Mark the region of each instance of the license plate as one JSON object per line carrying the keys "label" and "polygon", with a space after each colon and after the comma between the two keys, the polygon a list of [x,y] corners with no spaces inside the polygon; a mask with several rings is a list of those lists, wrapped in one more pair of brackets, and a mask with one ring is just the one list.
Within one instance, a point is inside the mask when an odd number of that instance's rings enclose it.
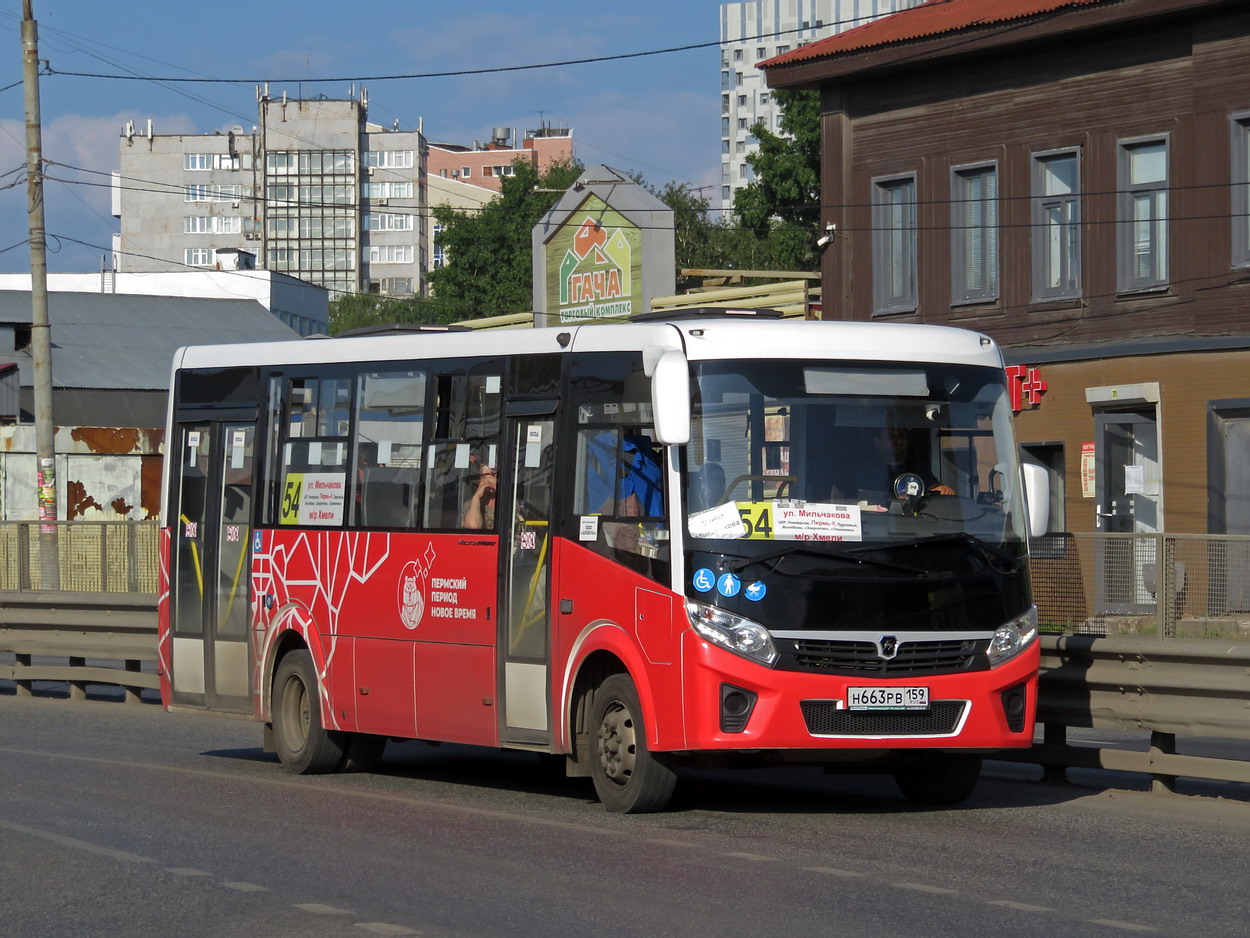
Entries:
{"label": "license plate", "polygon": [[929,688],[925,686],[879,687],[848,687],[847,692],[847,709],[852,710],[925,710],[929,708]]}

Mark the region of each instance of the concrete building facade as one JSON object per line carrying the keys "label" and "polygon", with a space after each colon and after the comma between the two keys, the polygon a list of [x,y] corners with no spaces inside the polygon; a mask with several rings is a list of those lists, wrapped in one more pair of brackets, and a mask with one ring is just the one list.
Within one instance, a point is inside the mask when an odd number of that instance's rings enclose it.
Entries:
{"label": "concrete building facade", "polygon": [[271,98],[267,90],[258,97],[258,125],[204,135],[157,135],[150,122],[143,131],[129,124],[122,134],[120,168],[114,177],[113,210],[122,223],[113,247],[119,272],[196,269],[227,270],[253,267],[282,273],[326,288],[332,294],[366,292],[395,295],[422,294],[429,265],[425,179],[427,150],[421,130],[388,129],[367,121],[367,93],[344,100]]}
{"label": "concrete building facade", "polygon": [[721,205],[726,208],[732,205],[734,193],[752,180],[753,172],[746,158],[758,150],[758,141],[750,129],[761,121],[772,133],[779,133],[780,110],[775,105],[758,63],[807,43],[856,27],[871,20],[915,6],[922,0],[747,0],[722,4],[720,12],[721,67]]}

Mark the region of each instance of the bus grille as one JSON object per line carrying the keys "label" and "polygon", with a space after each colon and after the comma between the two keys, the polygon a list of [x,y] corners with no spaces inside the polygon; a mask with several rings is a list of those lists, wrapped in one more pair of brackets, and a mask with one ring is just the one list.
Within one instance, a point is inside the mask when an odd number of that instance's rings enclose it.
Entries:
{"label": "bus grille", "polygon": [[918,736],[948,735],[954,732],[968,704],[964,701],[935,701],[928,710],[884,710],[852,711],[838,708],[836,701],[808,700],[800,703],[808,730],[812,735],[831,736]]}
{"label": "bus grille", "polygon": [[945,674],[984,670],[988,668],[984,639],[915,641],[900,642],[896,656],[888,659],[881,658],[874,642],[846,640],[810,639],[778,639],[777,643],[780,656],[775,667],[780,670],[815,671],[824,673],[867,674],[878,676],[912,676]]}

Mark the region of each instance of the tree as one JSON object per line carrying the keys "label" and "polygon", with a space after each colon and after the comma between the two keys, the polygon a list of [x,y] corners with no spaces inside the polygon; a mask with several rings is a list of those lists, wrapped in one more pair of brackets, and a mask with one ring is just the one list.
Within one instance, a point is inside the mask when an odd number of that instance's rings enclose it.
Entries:
{"label": "tree", "polygon": [[532,310],[532,229],[576,180],[585,167],[578,161],[555,163],[540,174],[530,162],[522,158],[513,162],[514,175],[503,177],[500,194],[472,214],[446,205],[434,209],[434,218],[443,227],[438,239],[448,257],[448,264],[431,272],[430,280],[434,298],[460,320]]}
{"label": "tree", "polygon": [[816,244],[820,220],[820,104],[818,92],[777,89],[771,93],[781,112],[780,129],[783,135],[773,134],[762,122],[752,126],[752,132],[759,141],[759,150],[746,158],[755,172],[755,179],[734,195],[734,213],[745,227],[751,230],[757,239],[768,239],[777,268],[795,270],[816,270],[819,264]]}
{"label": "tree", "polygon": [[403,323],[444,324],[455,322],[463,317],[454,309],[436,299],[421,297],[387,297],[371,294],[346,294],[329,303],[329,330],[331,335],[338,335],[349,330]]}

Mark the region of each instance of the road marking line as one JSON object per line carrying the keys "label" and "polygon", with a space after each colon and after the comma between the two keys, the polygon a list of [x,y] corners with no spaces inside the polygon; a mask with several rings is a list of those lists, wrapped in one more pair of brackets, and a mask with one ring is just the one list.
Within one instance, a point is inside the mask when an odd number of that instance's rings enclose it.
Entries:
{"label": "road marking line", "polygon": [[207,877],[212,875],[211,873],[201,870],[193,868],[167,868],[166,872],[181,876],[194,877]]}
{"label": "road marking line", "polygon": [[90,843],[74,838],[5,821],[0,821],[0,828],[29,835],[62,845],[115,859],[139,863],[156,862],[151,858]]}
{"label": "road marking line", "polygon": [[1056,909],[1022,903],[1009,900],[987,900],[988,904],[1019,911],[1038,912],[1054,912]]}
{"label": "road marking line", "polygon": [[928,885],[919,883],[898,882],[891,884],[898,888],[935,894],[953,895],[958,894],[956,890]]}
{"label": "road marking line", "polygon": [[360,928],[378,935],[417,935],[421,933],[403,926],[385,923],[356,923],[356,927]]}
{"label": "road marking line", "polygon": [[329,915],[348,915],[353,914],[347,910],[327,905],[315,903],[307,903],[303,904],[295,904],[294,907],[314,914]]}
{"label": "road marking line", "polygon": [[248,882],[226,882],[221,884],[225,887],[236,891],[245,892],[251,892],[268,891],[268,887],[266,887]]}
{"label": "road marking line", "polygon": [[778,862],[778,858],[774,857],[760,855],[744,852],[731,852],[723,854],[725,856],[755,861],[759,861]]}
{"label": "road marking line", "polygon": [[847,878],[864,877],[866,874],[859,872],[834,868],[822,867],[803,867],[802,870]]}
{"label": "road marking line", "polygon": [[1089,919],[1089,923],[1104,925],[1131,931],[1150,932],[1155,932],[1160,930],[1156,927],[1150,926],[1118,920],[1108,919]]}

